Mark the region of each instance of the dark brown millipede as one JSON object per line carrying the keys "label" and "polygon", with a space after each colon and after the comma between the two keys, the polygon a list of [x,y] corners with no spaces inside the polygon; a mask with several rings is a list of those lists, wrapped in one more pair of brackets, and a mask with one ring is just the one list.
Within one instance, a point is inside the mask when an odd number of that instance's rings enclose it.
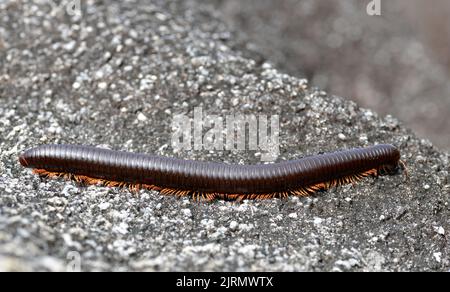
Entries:
{"label": "dark brown millipede", "polygon": [[35,173],[47,177],[63,177],[70,178],[82,183],[112,186],[125,186],[135,190],[145,188],[159,191],[163,194],[179,196],[190,196],[196,199],[212,200],[217,199],[238,200],[249,199],[284,198],[290,195],[303,196],[322,190],[348,183],[353,183],[369,175],[376,176],[380,174],[393,174],[405,169],[398,149],[388,143],[364,148],[357,148],[307,157],[278,163],[261,165],[237,165],[221,163],[184,160],[166,157],[118,151],[79,145],[44,145],[25,151],[18,159],[23,166],[33,168]]}

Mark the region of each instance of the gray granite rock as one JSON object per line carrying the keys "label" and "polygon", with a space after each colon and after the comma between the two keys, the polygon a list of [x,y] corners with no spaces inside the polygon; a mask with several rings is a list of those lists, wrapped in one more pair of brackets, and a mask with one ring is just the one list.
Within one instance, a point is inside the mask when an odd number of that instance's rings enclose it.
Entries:
{"label": "gray granite rock", "polygon": [[[208,5],[199,6],[195,1],[166,2],[130,1],[82,1],[82,16],[70,15],[64,10],[56,11],[44,1],[2,1],[0,8],[0,270],[67,270],[79,254],[81,270],[242,271],[449,270],[449,155],[438,152],[428,141],[420,140],[393,117],[379,117],[375,112],[357,107],[354,103],[308,86],[307,81],[282,74],[270,64],[257,62]],[[355,186],[345,186],[309,197],[284,200],[200,203],[191,200],[160,196],[157,192],[142,191],[137,195],[126,190],[95,186],[83,187],[63,180],[42,180],[18,164],[17,156],[24,149],[46,143],[75,143],[104,146],[117,149],[208,161],[223,161],[229,163],[261,163],[257,151],[174,151],[171,146],[171,122],[174,114],[185,113],[192,116],[194,106],[202,106],[204,113],[225,116],[230,113],[280,115],[280,161],[331,150],[391,142],[399,147],[410,171],[410,181],[399,175],[365,180]]]}
{"label": "gray granite rock", "polygon": [[390,114],[395,116],[415,131],[418,136],[430,138],[434,145],[450,152],[450,121],[447,117],[450,113],[450,56],[448,48],[450,44],[450,20],[446,17],[450,12],[450,2],[446,0],[435,0],[432,6],[421,0],[402,0],[380,1],[381,16],[369,16],[366,12],[367,5],[374,2],[370,0],[350,0],[329,2],[329,0],[240,0],[214,0],[227,23],[241,33],[244,40],[255,52],[252,58],[258,57],[269,60],[280,70],[295,76],[307,77],[312,85],[322,88],[341,96],[355,100],[358,104],[376,111],[381,114]]}

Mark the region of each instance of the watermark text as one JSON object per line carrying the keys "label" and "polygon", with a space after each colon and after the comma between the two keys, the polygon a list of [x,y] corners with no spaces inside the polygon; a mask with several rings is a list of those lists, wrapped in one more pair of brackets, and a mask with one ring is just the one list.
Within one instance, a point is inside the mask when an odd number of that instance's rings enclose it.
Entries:
{"label": "watermark text", "polygon": [[202,107],[195,107],[193,121],[185,114],[174,115],[172,122],[172,147],[176,150],[194,150],[198,151],[203,150],[243,150],[261,151],[261,161],[275,161],[279,154],[279,115],[266,116],[261,114],[257,116],[252,114],[248,115],[234,114],[223,117],[218,115],[204,115]]}

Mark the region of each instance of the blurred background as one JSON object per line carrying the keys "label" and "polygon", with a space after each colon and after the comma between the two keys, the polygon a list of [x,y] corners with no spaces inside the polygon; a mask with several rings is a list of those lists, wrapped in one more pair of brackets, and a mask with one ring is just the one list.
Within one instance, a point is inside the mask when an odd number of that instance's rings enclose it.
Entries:
{"label": "blurred background", "polygon": [[213,0],[214,6],[224,14],[229,25],[239,32],[253,44],[250,48],[263,58],[273,62],[280,70],[296,76],[308,78],[313,86],[321,87],[330,93],[355,100],[359,105],[376,110],[380,114],[391,114],[399,119],[421,136],[430,140],[441,149],[450,151],[450,1],[446,0],[425,1],[421,0],[381,0],[381,16],[369,16],[366,11],[369,0]]}

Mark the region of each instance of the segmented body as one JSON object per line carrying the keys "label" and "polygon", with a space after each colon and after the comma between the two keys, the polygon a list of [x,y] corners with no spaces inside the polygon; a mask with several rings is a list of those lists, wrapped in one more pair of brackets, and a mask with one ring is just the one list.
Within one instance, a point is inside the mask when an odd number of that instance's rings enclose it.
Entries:
{"label": "segmented body", "polygon": [[312,156],[290,161],[261,165],[238,165],[177,159],[173,158],[111,150],[79,145],[43,145],[26,151],[18,158],[23,166],[34,168],[36,173],[46,176],[67,176],[86,183],[101,183],[111,186],[128,186],[134,188],[146,188],[158,190],[165,194],[181,196],[189,195],[210,200],[217,198],[228,199],[250,199],[280,197],[291,195],[306,195],[315,191],[355,181],[367,175],[377,175],[381,170],[392,172],[400,167],[400,152],[395,146],[385,144],[364,148],[359,148]]}

